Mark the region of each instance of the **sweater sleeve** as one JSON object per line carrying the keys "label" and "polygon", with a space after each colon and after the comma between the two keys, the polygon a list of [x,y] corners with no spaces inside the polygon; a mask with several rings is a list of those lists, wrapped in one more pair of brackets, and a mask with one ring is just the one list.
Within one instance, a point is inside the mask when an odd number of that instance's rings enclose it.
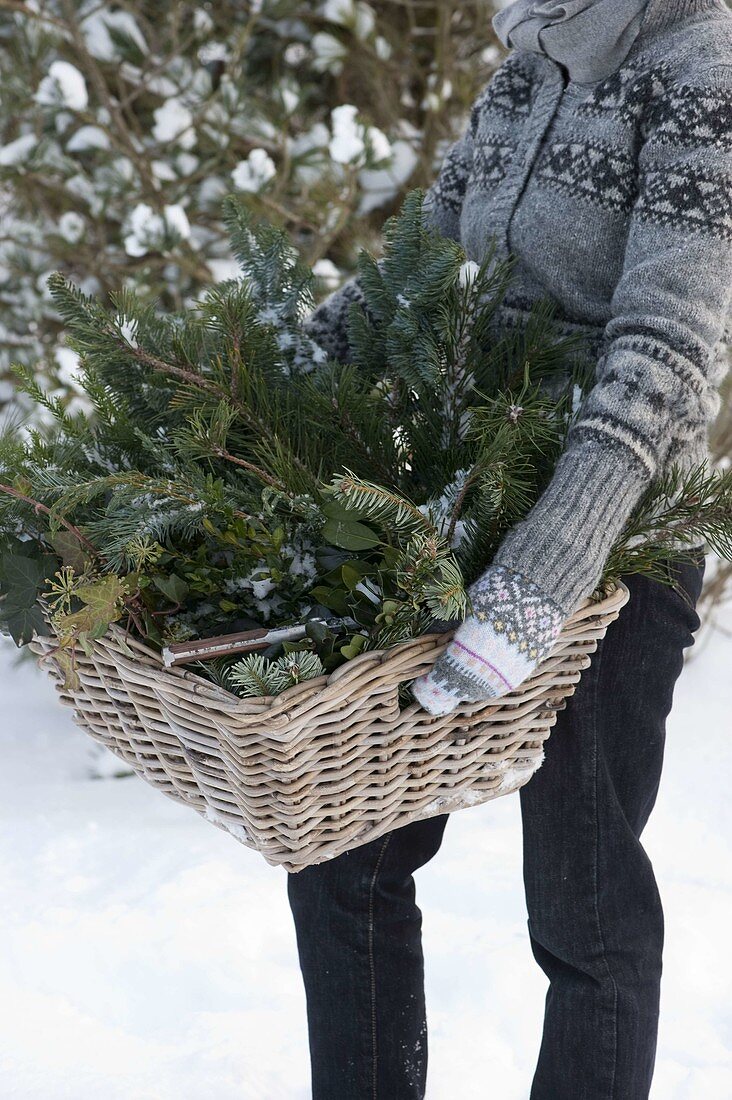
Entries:
{"label": "sweater sleeve", "polygon": [[610,551],[644,492],[672,461],[676,441],[704,431],[719,407],[719,372],[714,350],[723,333],[729,312],[732,287],[732,66],[719,65],[695,72],[693,83],[677,83],[663,91],[647,112],[639,161],[639,186],[632,213],[623,270],[612,299],[605,350],[596,367],[595,384],[582,402],[551,482],[527,517],[511,529],[494,559],[536,583],[569,614],[598,585]]}
{"label": "sweater sleeve", "polygon": [[[459,242],[461,209],[472,161],[472,122],[461,138],[448,149],[437,177],[426,194],[423,208],[427,224],[431,224],[444,235]],[[363,304],[364,300],[358,277],[354,277],[325,299],[314,311],[305,323],[305,330],[332,358],[342,362],[349,362],[348,320],[350,308],[353,303]]]}

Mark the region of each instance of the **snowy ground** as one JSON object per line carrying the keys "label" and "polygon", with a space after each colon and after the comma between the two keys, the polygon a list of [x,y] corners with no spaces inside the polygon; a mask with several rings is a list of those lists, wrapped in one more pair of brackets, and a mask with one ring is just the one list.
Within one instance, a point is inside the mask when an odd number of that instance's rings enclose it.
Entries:
{"label": "snowy ground", "polygon": [[[14,668],[15,654],[3,642],[0,646],[0,753],[0,1092],[9,1100],[195,1100],[307,1100],[309,1094],[305,1008],[283,872],[267,866],[259,856],[135,779],[88,779],[87,739],[73,727],[32,665]],[[719,635],[699,640],[677,691],[661,797],[646,836],[667,904],[667,946],[663,1017],[654,1100],[728,1100],[732,1095],[732,1009],[730,1005],[732,896],[732,736],[732,640]],[[526,1100],[539,1036],[545,983],[529,952],[521,887],[518,801],[515,796],[451,815],[441,853],[417,875],[427,957],[431,1100]]]}

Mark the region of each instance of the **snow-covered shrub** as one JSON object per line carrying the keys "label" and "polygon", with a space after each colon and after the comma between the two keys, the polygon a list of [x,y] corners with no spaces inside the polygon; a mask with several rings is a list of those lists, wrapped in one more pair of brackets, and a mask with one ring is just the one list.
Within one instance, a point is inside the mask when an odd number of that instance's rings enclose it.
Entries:
{"label": "snow-covered shrub", "polygon": [[0,404],[14,396],[9,366],[16,361],[35,367],[41,385],[65,402],[84,403],[73,382],[73,365],[45,284],[49,271],[60,270],[86,292],[102,296],[126,286],[165,312],[185,307],[210,283],[232,272],[232,259],[220,212],[222,198],[232,190],[244,194],[255,212],[286,229],[308,263],[328,273],[323,292],[352,267],[359,247],[373,244],[385,217],[395,209],[409,186],[425,185],[445,144],[464,123],[465,111],[496,60],[490,29],[491,3],[336,0],[227,0],[214,4],[129,1],[124,4],[43,0],[20,10],[0,10],[0,337]]}

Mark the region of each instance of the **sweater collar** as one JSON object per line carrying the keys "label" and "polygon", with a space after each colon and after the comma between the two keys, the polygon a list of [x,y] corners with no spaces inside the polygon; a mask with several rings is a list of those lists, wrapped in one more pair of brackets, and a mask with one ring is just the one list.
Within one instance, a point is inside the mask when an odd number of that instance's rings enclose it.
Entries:
{"label": "sweater collar", "polygon": [[515,0],[493,18],[494,30],[505,45],[542,54],[565,68],[571,81],[578,83],[593,83],[606,78],[618,69],[629,56],[635,56],[647,46],[648,42],[686,20],[702,15],[730,11],[725,0]]}
{"label": "sweater collar", "polygon": [[542,54],[566,69],[572,82],[592,83],[610,76],[624,61],[638,36],[643,21],[648,0],[514,0],[509,6],[498,12],[493,21],[494,30],[505,45]]}
{"label": "sweater collar", "polygon": [[696,15],[716,11],[729,11],[724,0],[648,0],[640,34],[644,37],[648,34],[663,30],[678,22]]}

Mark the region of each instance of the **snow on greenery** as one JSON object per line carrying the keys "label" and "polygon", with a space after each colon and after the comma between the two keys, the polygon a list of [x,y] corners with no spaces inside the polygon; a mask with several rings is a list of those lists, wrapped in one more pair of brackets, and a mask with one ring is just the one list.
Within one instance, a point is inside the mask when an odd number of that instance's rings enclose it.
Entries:
{"label": "snow on greenery", "polygon": [[459,281],[462,288],[470,287],[475,282],[480,270],[479,265],[473,261],[467,261],[461,266],[459,277]]}
{"label": "snow on greenery", "polygon": [[148,251],[161,247],[165,236],[165,222],[163,216],[146,203],[138,203],[130,213],[127,220],[127,231],[123,241],[127,254],[133,257],[144,256]]}
{"label": "snow on greenery", "polygon": [[107,132],[98,126],[83,126],[76,130],[66,145],[66,153],[73,153],[87,152],[92,149],[108,150],[111,146],[111,140]]}
{"label": "snow on greenery", "polygon": [[357,37],[364,39],[368,38],[373,32],[375,28],[375,14],[373,8],[361,0],[325,0],[322,9],[323,16],[331,22],[343,25],[353,30]]}
{"label": "snow on greenery", "polygon": [[81,19],[81,29],[86,45],[92,56],[100,60],[112,62],[119,59],[121,52],[120,41],[126,38],[143,54],[147,52],[147,44],[136,18],[131,11],[110,11],[95,5],[91,13]]}
{"label": "snow on greenery", "polygon": [[324,32],[317,32],[312,41],[312,46],[314,53],[314,68],[319,72],[323,73],[328,72],[336,77],[342,73],[348,54],[347,46],[338,38],[331,34]]}
{"label": "snow on greenery", "polygon": [[324,258],[314,263],[313,270],[314,274],[323,284],[329,290],[335,289],[340,284],[340,272],[336,265],[329,259]]}
{"label": "snow on greenery", "polygon": [[241,191],[252,192],[259,192],[276,174],[276,167],[273,160],[264,149],[258,148],[251,151],[247,159],[239,163],[231,173],[231,177],[237,189]]}
{"label": "snow on greenery", "polygon": [[170,143],[177,144],[189,150],[196,144],[196,133],[192,126],[193,118],[191,110],[179,99],[172,97],[153,112],[154,116],[153,136],[156,141],[164,145]]}
{"label": "snow on greenery", "polygon": [[334,161],[344,164],[357,161],[364,155],[366,148],[363,127],[358,124],[358,109],[352,105],[342,105],[332,111],[332,136],[329,146],[330,154]]}
{"label": "snow on greenery", "polygon": [[75,111],[81,111],[85,109],[88,103],[88,94],[84,77],[80,71],[73,65],[66,61],[56,60],[50,64],[48,75],[41,81],[35,98],[39,104],[52,107],[61,105]]}
{"label": "snow on greenery", "polygon": [[37,136],[32,133],[28,133],[21,136],[10,142],[0,149],[0,166],[11,166],[24,163],[33,149],[37,146],[38,142]]}

